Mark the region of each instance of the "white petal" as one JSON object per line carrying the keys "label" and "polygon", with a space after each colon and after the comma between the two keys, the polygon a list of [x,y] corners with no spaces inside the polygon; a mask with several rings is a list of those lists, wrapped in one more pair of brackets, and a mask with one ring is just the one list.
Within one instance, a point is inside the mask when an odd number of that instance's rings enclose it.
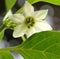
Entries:
{"label": "white petal", "polygon": [[35,32],[36,34],[36,31],[34,27],[33,27],[29,29],[27,29],[27,30],[25,34],[26,34],[27,38],[34,34]]}
{"label": "white petal", "polygon": [[15,29],[13,33],[13,37],[15,38],[20,37],[24,35],[26,30],[27,30],[27,27],[23,24],[19,25],[15,28]]}
{"label": "white petal", "polygon": [[24,7],[24,14],[26,17],[31,16],[34,11],[34,9],[32,5],[26,1]]}
{"label": "white petal", "polygon": [[36,30],[36,32],[47,31],[48,30],[52,30],[52,28],[48,23],[41,21],[43,22],[36,22],[35,26],[34,26]]}
{"label": "white petal", "polygon": [[22,14],[14,14],[11,16],[9,16],[9,19],[13,21],[15,23],[19,24],[23,22],[25,18]]}
{"label": "white petal", "polygon": [[10,9],[5,16],[3,20],[3,21],[7,19],[8,16],[12,15],[12,11]]}
{"label": "white petal", "polygon": [[34,12],[33,16],[35,17],[37,21],[41,21],[45,19],[47,15],[48,11],[49,10],[42,10]]}

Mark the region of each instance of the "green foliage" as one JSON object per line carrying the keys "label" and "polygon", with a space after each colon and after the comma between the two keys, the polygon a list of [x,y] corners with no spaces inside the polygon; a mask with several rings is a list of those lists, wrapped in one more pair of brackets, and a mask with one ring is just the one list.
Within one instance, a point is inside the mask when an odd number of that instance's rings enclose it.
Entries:
{"label": "green foliage", "polygon": [[36,3],[42,0],[26,0],[32,4]]}
{"label": "green foliage", "polygon": [[[23,59],[60,59],[60,32],[52,31],[45,31],[43,32],[37,33],[33,35],[29,38],[27,39],[29,40],[25,41],[22,45],[16,47],[8,48],[4,48],[0,49],[0,59],[14,59],[12,55],[9,51],[13,51],[12,50],[19,53],[20,54],[25,58]],[[47,2],[55,5],[59,5],[60,7],[60,3],[59,0],[26,0],[28,1],[32,4],[33,4],[40,1]],[[16,1],[17,0],[11,0],[13,1],[9,0],[5,0],[7,11],[8,11],[12,8]],[[1,27],[0,25],[0,40],[3,38],[4,34],[4,32],[6,28],[2,25]],[[23,8],[19,9],[16,13],[20,13],[22,9],[23,10],[24,9]]]}
{"label": "green foliage", "polygon": [[12,55],[9,51],[3,51],[1,52],[0,50],[0,59],[14,59]]}
{"label": "green foliage", "polygon": [[6,8],[8,12],[14,5],[16,1],[17,0],[5,0]]}
{"label": "green foliage", "polygon": [[20,46],[19,45],[20,50],[17,50],[17,52],[23,55],[25,59],[60,59],[60,32],[50,31],[52,32],[48,31],[45,31],[47,32],[43,32],[35,34],[32,36],[25,42]]}
{"label": "green foliage", "polygon": [[6,28],[2,25],[1,27],[0,25],[0,39],[1,41],[4,35],[4,32]]}
{"label": "green foliage", "polygon": [[4,28],[0,33],[0,39],[1,41],[4,35]]}
{"label": "green foliage", "polygon": [[[16,47],[12,47],[12,48],[4,48],[4,49],[0,49],[0,51],[9,51],[10,50],[10,51],[14,51],[21,54],[24,57],[24,59],[60,59],[60,32],[56,32],[56,31],[45,31],[45,32],[40,32],[40,33],[37,33],[31,36],[30,38],[28,38],[28,40],[24,42],[22,45]],[[7,57],[8,55],[6,55]],[[8,53],[7,54],[8,54]],[[0,54],[1,55],[1,54]],[[0,57],[1,57],[1,56]]]}
{"label": "green foliage", "polygon": [[60,7],[60,0],[26,0],[29,2],[32,4],[33,4],[40,1],[47,2],[55,5],[59,5]]}
{"label": "green foliage", "polygon": [[60,0],[41,0],[41,1],[50,3],[55,5],[59,5],[60,7]]}

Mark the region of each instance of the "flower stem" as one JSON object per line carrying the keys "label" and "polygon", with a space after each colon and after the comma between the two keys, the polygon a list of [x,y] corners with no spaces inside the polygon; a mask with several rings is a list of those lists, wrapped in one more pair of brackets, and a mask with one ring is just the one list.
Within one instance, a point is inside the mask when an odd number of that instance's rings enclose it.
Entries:
{"label": "flower stem", "polygon": [[26,40],[27,39],[23,36],[21,37],[23,41],[24,43]]}

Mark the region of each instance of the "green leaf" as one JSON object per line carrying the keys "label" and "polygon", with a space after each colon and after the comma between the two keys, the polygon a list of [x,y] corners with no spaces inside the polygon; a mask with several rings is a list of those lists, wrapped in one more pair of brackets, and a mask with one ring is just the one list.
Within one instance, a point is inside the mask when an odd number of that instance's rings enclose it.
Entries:
{"label": "green leaf", "polygon": [[16,0],[5,0],[6,8],[8,12],[12,7],[13,7],[16,2]]}
{"label": "green leaf", "polygon": [[50,3],[55,5],[59,5],[60,7],[60,0],[41,0],[41,1]]}
{"label": "green leaf", "polygon": [[40,1],[47,2],[55,5],[59,5],[60,7],[60,0],[26,0],[32,4],[36,3]]}
{"label": "green leaf", "polygon": [[[52,31],[46,31],[38,33],[37,33],[33,35],[29,38],[27,38],[29,39],[22,44],[22,45],[15,47],[6,48],[0,49],[0,53],[2,50],[2,52],[7,51],[15,51],[20,54],[25,58],[23,59],[60,59],[60,32]],[[4,53],[3,53],[4,55],[6,54]],[[0,54],[2,54],[1,52]],[[7,54],[6,56],[8,56]],[[9,59],[8,57],[7,59]],[[10,56],[10,55],[9,54],[9,56]],[[5,58],[5,57],[4,56],[4,58]]]}
{"label": "green leaf", "polygon": [[4,28],[0,33],[0,39],[1,41],[4,35]]}
{"label": "green leaf", "polygon": [[12,55],[9,51],[3,51],[1,52],[0,50],[0,59],[14,59]]}
{"label": "green leaf", "polygon": [[45,31],[47,32],[42,32],[35,34],[29,38],[27,38],[29,39],[22,44],[22,45],[15,49],[18,49],[16,51],[21,54],[22,54],[22,56],[26,59],[60,59],[60,32],[50,31]]}
{"label": "green leaf", "polygon": [[38,2],[42,0],[26,0],[30,3],[33,4]]}
{"label": "green leaf", "polygon": [[4,35],[4,32],[6,28],[2,25],[0,27],[0,39],[1,41]]}

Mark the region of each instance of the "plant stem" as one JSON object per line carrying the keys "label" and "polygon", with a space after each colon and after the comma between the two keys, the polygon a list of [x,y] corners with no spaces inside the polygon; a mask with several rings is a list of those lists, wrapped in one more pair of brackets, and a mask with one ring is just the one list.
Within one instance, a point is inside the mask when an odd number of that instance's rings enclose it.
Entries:
{"label": "plant stem", "polygon": [[24,43],[26,40],[27,39],[23,36],[21,37],[23,41]]}

